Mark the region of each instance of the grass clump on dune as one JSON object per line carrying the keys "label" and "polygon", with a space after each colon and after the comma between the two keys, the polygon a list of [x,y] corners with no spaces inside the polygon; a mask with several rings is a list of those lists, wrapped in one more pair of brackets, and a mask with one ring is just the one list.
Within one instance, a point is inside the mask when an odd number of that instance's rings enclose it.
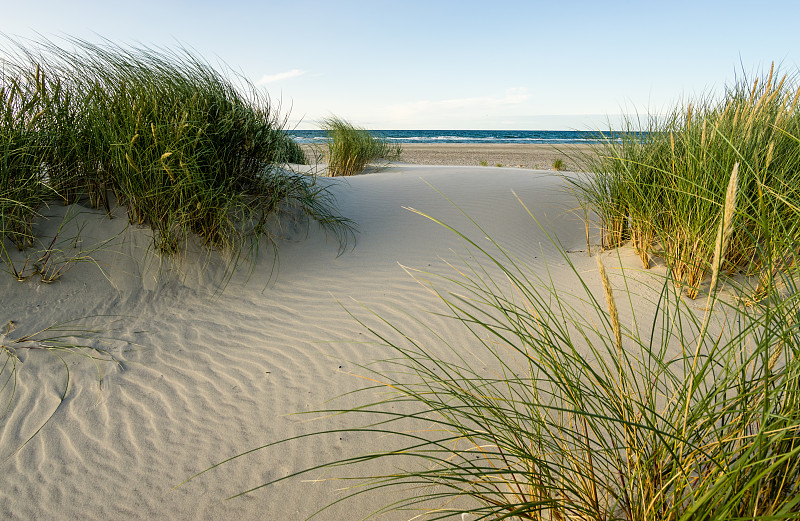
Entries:
{"label": "grass clump on dune", "polygon": [[4,242],[6,237],[19,249],[25,248],[33,244],[33,222],[37,209],[41,206],[48,195],[39,163],[40,151],[38,136],[32,127],[41,116],[37,108],[38,98],[34,88],[18,77],[11,76],[8,72],[0,70],[0,153],[0,236],[3,240],[0,244],[0,251],[4,260],[7,256]]}
{"label": "grass clump on dune", "polygon": [[[352,231],[351,222],[337,215],[331,194],[311,176],[296,174],[284,167],[288,163],[305,163],[303,152],[284,129],[285,121],[266,96],[245,79],[237,78],[238,84],[191,52],[122,47],[106,42],[97,45],[80,40],[68,40],[69,48],[45,41],[29,47],[11,46],[4,64],[1,133],[15,138],[3,140],[1,189],[6,190],[11,178],[17,192],[4,194],[3,231],[17,246],[26,246],[22,239],[30,230],[30,218],[44,199],[60,199],[69,204],[87,198],[92,206],[110,209],[112,196],[126,208],[131,223],[152,227],[154,246],[160,253],[175,254],[190,235],[198,236],[207,246],[230,252],[254,251],[262,238],[271,241],[270,222],[284,210],[298,211],[336,234],[343,245]],[[38,195],[20,195],[22,188]]]}
{"label": "grass clump on dune", "polygon": [[360,173],[371,162],[377,159],[395,159],[399,158],[401,151],[400,145],[395,145],[383,138],[372,135],[367,130],[353,126],[351,123],[337,117],[331,117],[324,120],[321,125],[328,135],[327,147],[328,169],[330,176],[350,176]]}
{"label": "grass clump on dune", "polygon": [[762,273],[765,285],[769,283],[777,264],[792,263],[795,252],[775,250],[774,237],[785,236],[800,239],[800,221],[788,202],[794,199],[800,186],[800,89],[789,76],[780,76],[771,69],[769,74],[750,82],[744,79],[727,89],[721,100],[704,99],[678,107],[665,118],[650,117],[645,123],[628,121],[628,132],[610,134],[599,157],[589,159],[585,169],[598,173],[577,184],[583,203],[600,217],[604,246],[611,248],[630,240],[647,268],[650,253],[664,257],[676,281],[685,285],[690,296],[695,297],[701,282],[708,272],[715,238],[712,223],[721,206],[720,195],[735,163],[740,162],[742,225],[731,239],[731,246],[724,260],[726,270],[742,269],[749,273]]}

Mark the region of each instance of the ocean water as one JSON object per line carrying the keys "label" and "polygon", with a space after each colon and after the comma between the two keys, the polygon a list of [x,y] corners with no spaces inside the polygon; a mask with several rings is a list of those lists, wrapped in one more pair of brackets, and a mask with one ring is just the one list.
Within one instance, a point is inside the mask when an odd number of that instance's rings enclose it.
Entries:
{"label": "ocean water", "polygon": [[[422,143],[503,143],[538,144],[590,143],[596,141],[606,139],[597,131],[560,131],[542,130],[528,131],[504,130],[370,130],[371,133],[401,144]],[[323,142],[326,138],[325,132],[321,130],[293,130],[289,132],[296,141],[302,144]]]}

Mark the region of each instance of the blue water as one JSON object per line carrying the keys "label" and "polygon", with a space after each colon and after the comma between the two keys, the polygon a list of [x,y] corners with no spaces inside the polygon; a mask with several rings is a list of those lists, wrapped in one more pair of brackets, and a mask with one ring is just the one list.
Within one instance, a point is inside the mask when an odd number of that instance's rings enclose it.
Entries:
{"label": "blue water", "polygon": [[[545,130],[527,131],[505,130],[376,130],[370,132],[375,135],[384,137],[401,144],[408,143],[500,143],[541,144],[588,143],[603,139],[600,133],[593,131],[553,131]],[[317,143],[325,140],[326,136],[324,130],[291,130],[290,134],[298,143]]]}

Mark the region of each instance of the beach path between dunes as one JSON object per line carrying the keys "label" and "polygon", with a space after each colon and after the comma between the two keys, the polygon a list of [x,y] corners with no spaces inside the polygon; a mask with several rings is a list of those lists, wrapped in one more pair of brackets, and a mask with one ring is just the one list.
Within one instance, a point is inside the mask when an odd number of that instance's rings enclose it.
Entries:
{"label": "beach path between dunes", "polygon": [[[507,168],[400,165],[372,174],[340,180],[326,179],[343,215],[358,223],[357,242],[337,257],[337,242],[314,225],[287,224],[280,232],[278,265],[266,251],[253,266],[238,270],[220,293],[226,263],[217,255],[186,254],[177,264],[147,254],[150,230],[127,226],[123,209],[111,221],[102,213],[83,208],[78,218],[84,245],[119,234],[115,244],[93,254],[97,264],[79,263],[57,283],[45,285],[33,280],[21,283],[3,274],[0,318],[15,325],[9,337],[77,318],[80,328],[101,331],[102,345],[119,363],[93,360],[78,354],[55,355],[42,351],[20,352],[16,392],[8,414],[0,420],[0,518],[5,520],[302,519],[341,496],[342,483],[309,481],[309,477],[339,477],[333,470],[289,480],[225,502],[226,497],[323,461],[382,448],[383,439],[342,435],[303,439],[241,457],[172,490],[187,478],[225,459],[264,444],[306,432],[342,426],[342,418],[313,420],[295,414],[327,407],[331,399],[367,385],[361,365],[391,356],[352,316],[377,325],[368,308],[433,350],[439,335],[466,349],[476,342],[460,323],[428,313],[443,310],[442,302],[404,270],[402,266],[454,277],[468,255],[467,243],[446,228],[408,209],[412,208],[452,226],[483,247],[492,248],[487,234],[532,269],[558,282],[571,271],[553,241],[572,252],[578,269],[592,270],[595,262],[587,255],[584,223],[564,180],[551,173]],[[334,506],[321,519],[359,519],[380,506],[365,497]],[[42,228],[57,226],[66,207],[47,208]],[[63,403],[58,406],[68,368],[70,385]],[[353,405],[357,397],[345,397],[343,403]],[[534,214],[533,220],[518,199]],[[43,425],[28,443],[16,450]]]}

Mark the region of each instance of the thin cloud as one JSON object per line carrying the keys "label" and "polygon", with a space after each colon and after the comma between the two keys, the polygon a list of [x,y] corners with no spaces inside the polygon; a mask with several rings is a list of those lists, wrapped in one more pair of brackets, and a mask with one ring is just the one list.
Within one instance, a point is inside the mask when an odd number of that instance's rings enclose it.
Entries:
{"label": "thin cloud", "polygon": [[270,75],[264,75],[255,83],[260,86],[300,76],[306,73],[306,71],[299,69],[291,69],[291,70]]}
{"label": "thin cloud", "polygon": [[527,88],[515,88],[507,89],[504,96],[498,97],[484,97],[464,98],[448,100],[444,100],[436,102],[426,102],[430,108],[438,106],[444,108],[461,108],[484,107],[496,107],[500,106],[521,104],[528,100],[531,96],[527,93]]}
{"label": "thin cloud", "polygon": [[446,113],[454,111],[473,110],[498,109],[502,107],[518,105],[522,104],[529,100],[531,96],[525,87],[507,89],[503,96],[497,96],[462,98],[443,100],[425,100],[390,106],[389,111],[394,117],[405,118],[421,114]]}

